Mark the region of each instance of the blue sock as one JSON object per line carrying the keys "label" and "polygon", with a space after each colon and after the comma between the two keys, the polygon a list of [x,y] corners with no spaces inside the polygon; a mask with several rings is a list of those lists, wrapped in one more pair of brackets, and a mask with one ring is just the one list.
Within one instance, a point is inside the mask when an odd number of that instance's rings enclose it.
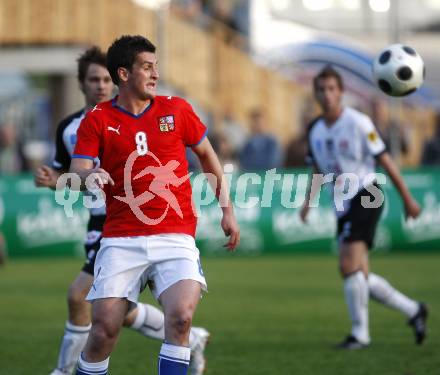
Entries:
{"label": "blue sock", "polygon": [[108,373],[109,358],[108,358],[101,362],[94,362],[96,363],[87,362],[83,357],[82,352],[81,354],[78,363],[76,374],[77,375],[107,375]]}
{"label": "blue sock", "polygon": [[189,366],[190,354],[191,353],[190,348],[163,343],[160,351],[158,365],[158,375],[186,375]]}

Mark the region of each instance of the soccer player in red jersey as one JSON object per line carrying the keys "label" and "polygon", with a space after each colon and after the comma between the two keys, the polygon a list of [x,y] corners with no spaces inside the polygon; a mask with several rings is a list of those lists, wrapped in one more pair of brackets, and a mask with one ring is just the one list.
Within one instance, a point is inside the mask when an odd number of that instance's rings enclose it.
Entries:
{"label": "soccer player in red jersey", "polygon": [[[80,123],[86,112],[92,109],[101,102],[108,101],[111,97],[114,86],[106,66],[106,55],[97,47],[91,47],[78,58],[78,81],[84,96],[86,105],[84,109],[69,116],[61,122],[57,129],[56,136],[56,151],[52,167],[45,165],[37,169],[35,176],[35,184],[39,187],[47,187],[55,190],[58,178],[61,174],[69,169],[71,158],[76,142],[76,133]],[[86,254],[86,262],[70,287],[67,298],[69,315],[59,351],[57,367],[49,375],[71,375],[75,370],[78,358],[86,343],[91,325],[90,305],[85,298],[93,282],[95,258],[100,247],[101,235],[106,212],[105,205],[91,209],[87,233],[84,245]],[[137,308],[131,310],[125,319],[124,326],[130,327],[147,337],[164,340],[164,317],[162,311],[151,305],[138,303]],[[191,375],[199,375],[203,373],[205,362],[203,351],[210,333],[202,327],[192,327],[190,334],[191,358],[190,365]],[[2,237],[0,232],[0,251]]]}
{"label": "soccer player in red jersey", "polygon": [[[163,308],[165,319],[165,339],[159,354],[158,369],[159,375],[183,375],[187,373],[190,356],[188,341],[192,318],[203,290],[207,288],[194,239],[197,219],[193,206],[191,186],[188,177],[188,165],[185,155],[185,148],[190,146],[200,160],[204,172],[210,175],[210,180],[223,211],[221,226],[230,241],[224,246],[233,251],[239,243],[240,233],[233,211],[226,182],[220,163],[206,136],[207,130],[187,102],[177,97],[155,96],[159,76],[154,44],[140,36],[123,36],[115,41],[108,50],[107,65],[113,81],[119,88],[119,95],[111,101],[99,104],[87,114],[78,131],[78,138],[70,170],[79,175],[83,185],[94,182],[103,188],[106,195],[107,213],[100,250],[95,263],[95,280],[87,297],[92,303],[92,330],[78,364],[77,375],[92,374],[107,374],[110,354],[115,344],[125,315],[147,284]],[[100,161],[99,169],[92,161],[97,157]]]}

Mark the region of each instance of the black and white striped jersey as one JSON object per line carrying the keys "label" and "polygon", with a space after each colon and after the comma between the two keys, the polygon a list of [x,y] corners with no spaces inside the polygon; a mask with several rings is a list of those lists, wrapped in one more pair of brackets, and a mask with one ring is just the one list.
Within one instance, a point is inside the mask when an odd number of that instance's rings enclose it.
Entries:
{"label": "black and white striped jersey", "polygon": [[[82,110],[72,114],[61,121],[58,126],[56,132],[55,147],[56,145],[55,156],[52,165],[54,169],[62,173],[68,171],[70,167],[71,159],[77,140],[77,131],[81,122],[85,115],[85,111]],[[105,215],[106,212],[104,204],[102,207],[89,209],[91,215],[95,216],[100,215]],[[95,163],[99,163],[98,159]],[[89,193],[85,192],[86,196]]]}
{"label": "black and white striped jersey", "polygon": [[62,120],[57,127],[55,143],[56,146],[55,157],[52,164],[52,167],[57,170],[63,172],[69,170],[71,159],[77,138],[76,134],[81,121],[84,117],[85,114],[83,110],[75,113]]}

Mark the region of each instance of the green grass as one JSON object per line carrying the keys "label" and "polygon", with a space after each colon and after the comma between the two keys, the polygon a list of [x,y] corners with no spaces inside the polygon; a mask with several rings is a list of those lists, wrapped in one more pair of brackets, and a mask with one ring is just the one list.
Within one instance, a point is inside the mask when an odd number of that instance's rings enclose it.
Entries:
{"label": "green grass", "polygon": [[[430,305],[429,338],[423,347],[415,347],[410,329],[405,324],[405,317],[371,302],[370,318],[373,343],[369,349],[357,352],[343,352],[332,349],[332,345],[349,332],[349,325],[342,290],[342,284],[336,272],[336,260],[330,256],[308,256],[244,258],[234,257],[203,260],[210,291],[201,301],[194,323],[208,328],[212,333],[212,340],[207,350],[208,366],[207,375],[243,375],[247,374],[312,375],[440,375],[440,318],[436,312],[440,310],[440,281],[439,277],[440,255],[391,255],[373,257],[371,263],[375,272],[384,276],[394,285],[411,296],[427,301]],[[61,260],[27,260],[11,261],[6,268],[0,270],[0,375],[21,375],[48,374],[54,365],[66,315],[65,295],[68,285],[80,268],[81,261],[73,259]],[[160,343],[145,338],[132,331],[124,330],[111,359],[111,373],[115,375],[155,374],[156,360]],[[143,300],[151,301],[150,294],[144,293]]]}

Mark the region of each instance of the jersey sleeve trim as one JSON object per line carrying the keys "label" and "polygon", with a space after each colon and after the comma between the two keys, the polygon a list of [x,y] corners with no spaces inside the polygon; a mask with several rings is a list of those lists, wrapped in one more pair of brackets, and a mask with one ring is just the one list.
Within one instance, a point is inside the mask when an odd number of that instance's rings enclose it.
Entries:
{"label": "jersey sleeve trim", "polygon": [[385,147],[384,149],[376,154],[373,155],[375,159],[379,158],[380,156],[387,152],[387,150]]}
{"label": "jersey sleeve trim", "polygon": [[88,155],[75,154],[71,156],[73,157],[71,158],[87,159],[92,160],[92,162],[95,158],[96,157],[92,157]]}
{"label": "jersey sleeve trim", "polygon": [[206,129],[200,140],[196,143],[195,144],[187,145],[187,147],[195,147],[199,145],[204,139],[207,136],[208,132],[208,128],[206,128]]}
{"label": "jersey sleeve trim", "polygon": [[377,150],[379,151],[374,152],[370,150],[370,152],[373,157],[377,157],[381,155],[382,154],[387,151],[387,149],[385,145],[381,139],[382,145],[381,149]]}
{"label": "jersey sleeve trim", "polygon": [[70,165],[71,160],[71,156],[66,146],[64,138],[64,133],[67,128],[72,124],[72,122],[84,115],[84,111],[81,110],[67,117],[59,123],[56,131],[55,142],[55,154],[54,158],[52,162],[52,166],[55,170],[59,171],[68,170]]}

